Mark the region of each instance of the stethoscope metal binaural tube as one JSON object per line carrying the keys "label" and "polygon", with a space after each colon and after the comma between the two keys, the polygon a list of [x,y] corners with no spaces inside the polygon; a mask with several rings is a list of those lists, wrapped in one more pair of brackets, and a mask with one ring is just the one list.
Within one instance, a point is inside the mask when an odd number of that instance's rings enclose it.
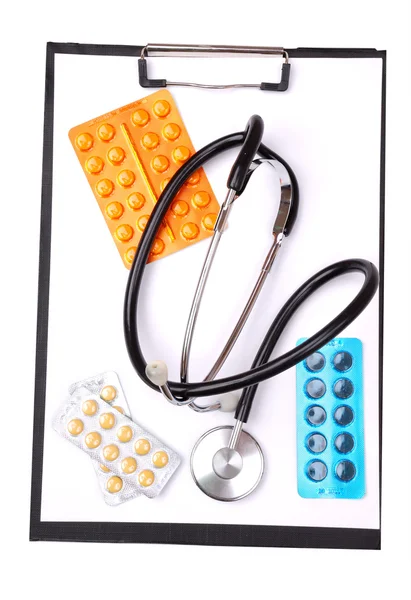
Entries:
{"label": "stethoscope metal binaural tube", "polygon": [[[292,210],[292,187],[289,175],[285,167],[275,160],[265,159],[257,159],[251,164],[250,171],[254,172],[261,164],[268,164],[276,170],[279,177],[281,189],[280,207],[273,228],[273,242],[264,261],[256,283],[244,308],[227,342],[204,381],[210,381],[214,379],[224,364],[236,342],[254,306],[283,241],[287,220]],[[229,211],[225,210],[224,202],[220,214],[224,214],[224,219],[217,220],[214,233],[200,276],[187,323],[182,352],[180,377],[186,383],[188,375],[188,364],[195,325],[206,281],[228,217]],[[205,406],[200,406],[191,398],[192,402],[187,405],[198,412],[206,412],[221,408],[220,402]],[[236,198],[234,189],[228,191],[226,202],[230,208]]]}

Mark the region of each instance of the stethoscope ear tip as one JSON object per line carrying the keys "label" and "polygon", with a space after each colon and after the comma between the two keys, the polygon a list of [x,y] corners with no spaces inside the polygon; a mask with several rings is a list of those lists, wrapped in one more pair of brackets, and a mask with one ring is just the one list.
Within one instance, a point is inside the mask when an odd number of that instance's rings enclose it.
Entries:
{"label": "stethoscope ear tip", "polygon": [[168,378],[168,369],[166,364],[164,361],[156,360],[158,361],[153,361],[147,364],[145,371],[146,375],[151,382],[155,385],[160,387],[166,385]]}

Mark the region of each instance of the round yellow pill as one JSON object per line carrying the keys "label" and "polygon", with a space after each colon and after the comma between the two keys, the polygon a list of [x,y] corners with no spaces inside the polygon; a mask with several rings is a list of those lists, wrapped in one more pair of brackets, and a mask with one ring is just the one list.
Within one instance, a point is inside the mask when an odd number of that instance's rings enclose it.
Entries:
{"label": "round yellow pill", "polygon": [[189,210],[189,206],[188,203],[183,200],[177,200],[172,204],[171,209],[174,214],[179,217],[182,217],[188,214]]}
{"label": "round yellow pill", "polygon": [[115,235],[117,239],[121,242],[127,242],[131,240],[134,234],[134,231],[132,227],[128,224],[123,224],[116,228]]}
{"label": "round yellow pill", "polygon": [[133,171],[126,169],[127,170],[122,170],[117,177],[117,180],[119,184],[123,187],[128,187],[132,186],[135,180],[135,176],[133,172]]}
{"label": "round yellow pill", "polygon": [[86,132],[78,135],[75,142],[78,149],[82,151],[87,151],[91,149],[93,145],[93,139],[92,135]]}
{"label": "round yellow pill", "polygon": [[137,461],[132,457],[126,457],[121,463],[121,467],[123,472],[127,474],[129,474],[134,473],[137,469]]}
{"label": "round yellow pill", "polygon": [[96,414],[98,409],[98,405],[96,401],[91,399],[92,400],[86,400],[82,405],[82,410],[84,414],[88,416],[92,416]]}
{"label": "round yellow pill", "polygon": [[103,455],[106,460],[111,462],[117,459],[120,453],[118,447],[114,444],[110,444],[106,446],[105,446],[103,450]]}
{"label": "round yellow pill", "polygon": [[106,485],[106,489],[111,493],[117,493],[122,490],[123,484],[123,483],[120,477],[116,476],[111,476],[107,481]]}
{"label": "round yellow pill", "polygon": [[120,202],[110,202],[106,207],[105,211],[107,215],[109,218],[114,220],[119,219],[122,215],[124,211],[124,207],[123,206]]}
{"label": "round yellow pill", "polygon": [[140,231],[144,231],[145,228],[149,219],[149,215],[142,215],[137,221],[137,226]]}
{"label": "round yellow pill", "polygon": [[143,109],[137,109],[132,115],[132,122],[137,126],[142,127],[146,125],[149,121],[150,117],[147,111]]}
{"label": "round yellow pill", "polygon": [[106,123],[99,126],[97,132],[98,137],[99,137],[101,141],[107,142],[111,141],[114,137],[115,133],[115,128],[111,125],[108,123]]}
{"label": "round yellow pill", "polygon": [[171,108],[169,103],[165,100],[158,100],[160,101],[156,101],[153,107],[153,111],[154,113],[157,117],[162,118],[166,117],[170,112]]}
{"label": "round yellow pill", "polygon": [[96,185],[96,190],[97,194],[101,197],[106,197],[110,196],[114,189],[114,185],[112,181],[109,179],[101,179]]}
{"label": "round yellow pill", "polygon": [[108,386],[103,387],[100,393],[100,397],[107,402],[111,402],[115,399],[117,395],[117,391],[115,387],[111,385],[106,385]]}
{"label": "round yellow pill", "polygon": [[148,454],[151,448],[150,442],[147,439],[141,438],[135,442],[134,447],[136,454],[140,455],[144,455]]}
{"label": "round yellow pill", "polygon": [[115,424],[115,416],[114,414],[110,412],[111,413],[105,413],[101,414],[99,420],[100,426],[104,429],[111,429]]}
{"label": "round yellow pill", "polygon": [[177,124],[173,123],[169,123],[163,128],[162,133],[163,135],[167,140],[174,141],[180,136],[181,130],[179,126]]}
{"label": "round yellow pill", "polygon": [[98,447],[101,443],[101,438],[102,440],[100,433],[96,432],[92,432],[88,434],[87,434],[85,439],[85,443],[86,445],[89,449],[94,449]]}
{"label": "round yellow pill", "polygon": [[104,465],[102,464],[100,464],[100,469],[105,473],[109,473],[110,471],[110,469]]}
{"label": "round yellow pill", "polygon": [[161,192],[163,192],[165,188],[168,184],[170,182],[171,178],[166,178],[161,182],[160,187]]}
{"label": "round yellow pill", "polygon": [[120,147],[113,147],[108,151],[107,156],[110,162],[114,165],[118,165],[122,163],[125,157],[125,153],[123,149]]}
{"label": "round yellow pill", "polygon": [[168,169],[169,165],[169,161],[166,156],[161,155],[157,155],[152,159],[151,164],[153,170],[159,173],[163,173],[164,172]]}
{"label": "round yellow pill", "polygon": [[196,238],[199,234],[199,227],[194,223],[186,223],[182,226],[181,231],[181,233],[183,237],[187,240],[192,240]]}
{"label": "round yellow pill", "polygon": [[125,252],[124,256],[126,261],[130,264],[132,264],[134,259],[137,248],[135,247],[131,247]]}
{"label": "round yellow pill", "polygon": [[86,163],[86,167],[87,171],[91,174],[97,174],[99,173],[103,170],[104,164],[103,160],[99,157],[98,156],[94,156],[87,159]]}
{"label": "round yellow pill", "polygon": [[213,213],[208,213],[210,214],[205,215],[202,220],[202,224],[206,230],[213,230],[217,219],[217,214]]}
{"label": "round yellow pill", "polygon": [[124,409],[120,406],[112,406],[113,409],[115,409],[121,413],[124,414]]}
{"label": "round yellow pill", "polygon": [[145,203],[145,198],[143,194],[136,192],[131,194],[130,194],[127,199],[127,203],[130,209],[137,211],[138,210],[142,208]]}
{"label": "round yellow pill", "polygon": [[122,443],[128,442],[132,439],[133,435],[133,431],[131,427],[129,426],[122,426],[118,429],[117,434],[117,436],[119,440],[119,441],[124,442]]}
{"label": "round yellow pill", "polygon": [[174,149],[172,155],[175,162],[179,163],[183,163],[189,159],[190,155],[190,149],[184,146],[178,146],[178,147]]}
{"label": "round yellow pill", "polygon": [[140,484],[144,487],[148,487],[152,485],[154,481],[154,473],[150,470],[146,469],[146,470],[141,471],[138,476],[138,480]]}
{"label": "round yellow pill", "polygon": [[76,436],[82,433],[84,426],[83,422],[79,419],[73,419],[68,423],[67,428],[68,430],[71,435]]}
{"label": "round yellow pill", "polygon": [[203,191],[198,191],[200,192],[195,193],[192,198],[192,201],[195,206],[199,208],[203,208],[207,207],[211,200],[210,196],[207,192]]}
{"label": "round yellow pill", "polygon": [[156,149],[159,144],[160,140],[157,134],[152,132],[149,132],[144,135],[141,142],[144,148],[151,150]]}
{"label": "round yellow pill", "polygon": [[186,184],[190,186],[194,186],[198,184],[201,178],[200,173],[197,171],[196,171],[187,179]]}
{"label": "round yellow pill", "polygon": [[158,451],[156,452],[155,452],[152,458],[152,461],[154,465],[158,468],[162,468],[168,464],[169,460],[168,454],[164,451]]}
{"label": "round yellow pill", "polygon": [[151,253],[154,255],[158,255],[162,253],[165,247],[165,245],[164,241],[160,238],[156,238],[153,244],[151,249]]}

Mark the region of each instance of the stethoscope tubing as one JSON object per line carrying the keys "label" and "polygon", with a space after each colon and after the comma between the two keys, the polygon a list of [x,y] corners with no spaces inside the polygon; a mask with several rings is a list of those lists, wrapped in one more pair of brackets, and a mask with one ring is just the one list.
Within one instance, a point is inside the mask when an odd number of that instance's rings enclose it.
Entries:
{"label": "stethoscope tubing", "polygon": [[[261,345],[250,370],[217,380],[201,382],[167,382],[173,394],[182,398],[211,396],[226,393],[240,389],[244,390],[237,409],[236,418],[245,422],[258,384],[292,367],[329,342],[358,317],[371,300],[378,286],[378,271],[371,262],[361,259],[349,259],[330,265],[313,276],[300,287],[285,304],[274,320]],[[137,323],[137,313],[140,289],[145,268],[154,240],[168,209],[181,187],[190,176],[205,163],[224,151],[243,144],[245,131],[225,136],[207,145],[191,157],[176,173],[170,181],[155,206],[140,241],[130,272],[126,288],[124,307],[124,334],[129,357],[137,373],[144,382],[153,389],[160,391],[146,376],[145,369],[147,364],[141,349]],[[361,290],[348,306],[328,324],[303,343],[274,360],[268,360],[273,349],[286,324],[300,305],[321,286],[334,278],[353,271],[358,271],[364,274],[364,281]],[[283,159],[261,143],[258,152],[261,156],[278,160],[289,171],[296,199],[295,212],[288,221],[286,234],[290,232],[294,224],[298,206],[298,185],[293,171]]]}

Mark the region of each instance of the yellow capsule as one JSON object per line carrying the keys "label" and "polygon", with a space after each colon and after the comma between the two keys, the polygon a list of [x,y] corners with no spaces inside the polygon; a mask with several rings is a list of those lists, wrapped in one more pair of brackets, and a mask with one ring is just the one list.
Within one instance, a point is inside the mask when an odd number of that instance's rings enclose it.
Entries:
{"label": "yellow capsule", "polygon": [[86,400],[82,405],[82,410],[84,414],[88,416],[92,416],[96,414],[98,409],[98,405],[96,401],[91,399],[92,400]]}
{"label": "yellow capsule", "polygon": [[78,135],[75,142],[78,149],[82,151],[87,151],[91,149],[93,145],[94,141],[92,135],[86,132]]}
{"label": "yellow capsule", "polygon": [[137,109],[132,115],[132,122],[137,126],[142,127],[146,125],[149,121],[150,117],[147,111],[143,109]]}
{"label": "yellow capsule", "polygon": [[127,203],[130,209],[137,211],[143,207],[145,203],[145,198],[142,193],[135,192],[131,194],[130,194],[127,199]]}
{"label": "yellow capsule", "polygon": [[188,214],[189,210],[189,206],[188,203],[183,200],[177,200],[172,204],[171,209],[174,214],[179,217],[182,217]]}
{"label": "yellow capsule", "polygon": [[151,164],[153,170],[159,173],[163,173],[164,172],[168,169],[169,165],[169,161],[166,156],[161,155],[157,155],[152,159]]}
{"label": "yellow capsule", "polygon": [[125,411],[124,410],[121,406],[112,406],[113,409],[115,409],[121,413],[124,414]]}
{"label": "yellow capsule", "polygon": [[195,193],[192,198],[192,201],[195,206],[199,208],[203,208],[207,207],[211,200],[210,196],[207,192],[203,191],[198,191],[200,192]]}
{"label": "yellow capsule", "polygon": [[134,231],[132,227],[128,224],[123,224],[116,228],[115,234],[118,240],[122,242],[127,242],[131,240],[134,234]]}
{"label": "yellow capsule", "polygon": [[203,225],[206,230],[213,230],[216,222],[217,216],[217,214],[213,213],[209,213],[203,217],[202,222]]}
{"label": "yellow capsule", "polygon": [[152,485],[154,481],[154,473],[150,470],[146,469],[146,470],[141,471],[138,476],[138,480],[140,484],[144,487],[148,487]]}
{"label": "yellow capsule", "polygon": [[162,468],[168,464],[169,460],[168,454],[164,451],[158,451],[153,455],[152,460],[153,464],[158,468]]}
{"label": "yellow capsule", "polygon": [[142,438],[136,441],[134,445],[134,449],[137,455],[144,455],[148,454],[151,448],[150,442],[146,439]]}
{"label": "yellow capsule", "polygon": [[100,464],[100,469],[105,473],[109,473],[110,471],[110,469],[104,465],[102,464]]}
{"label": "yellow capsule", "polygon": [[128,442],[132,439],[133,435],[133,431],[131,427],[129,426],[122,426],[118,429],[117,434],[118,440],[124,443]]}
{"label": "yellow capsule", "polygon": [[174,149],[172,155],[175,162],[179,163],[183,163],[189,159],[190,155],[190,149],[184,146],[178,146],[178,147]]}
{"label": "yellow capsule", "polygon": [[160,238],[156,238],[151,249],[151,253],[154,255],[158,255],[162,253],[165,247],[165,245],[164,241]]}
{"label": "yellow capsule", "polygon": [[89,449],[94,449],[98,447],[101,443],[101,438],[102,440],[100,433],[96,432],[92,432],[88,434],[87,434],[85,439],[85,443],[86,445]]}
{"label": "yellow capsule", "polygon": [[124,208],[122,204],[121,203],[116,201],[117,202],[112,202],[107,205],[105,210],[107,215],[109,218],[114,220],[118,219],[122,216],[124,212]]}
{"label": "yellow capsule", "polygon": [[68,423],[67,428],[70,434],[74,436],[77,436],[83,432],[84,426],[83,422],[79,419],[73,419]]}
{"label": "yellow capsule", "polygon": [[110,429],[114,426],[115,422],[115,417],[113,413],[103,413],[100,417],[99,421],[100,425],[103,429]]}
{"label": "yellow capsule", "polygon": [[110,162],[114,165],[118,165],[122,163],[125,157],[125,153],[123,149],[120,147],[113,147],[108,151],[107,155]]}
{"label": "yellow capsule", "polygon": [[119,455],[119,451],[118,447],[114,444],[108,444],[110,445],[105,446],[103,450],[103,455],[106,460],[111,462],[117,459]]}
{"label": "yellow capsule", "polygon": [[183,237],[187,240],[192,240],[196,238],[199,234],[199,227],[194,223],[186,223],[182,226],[181,231],[181,233]]}
{"label": "yellow capsule", "polygon": [[170,104],[165,100],[159,100],[157,101],[156,101],[153,107],[153,111],[156,116],[160,118],[164,118],[165,117],[170,113],[170,108],[171,110]]}
{"label": "yellow capsule", "polygon": [[108,386],[103,387],[100,393],[100,398],[107,402],[111,402],[115,399],[117,395],[117,391],[115,387],[111,385],[106,385]]}
{"label": "yellow capsule", "polygon": [[103,170],[104,164],[103,160],[99,157],[98,156],[94,156],[87,159],[86,163],[86,167],[87,171],[91,174],[97,174],[99,173]]}
{"label": "yellow capsule", "polygon": [[97,194],[101,197],[106,197],[110,196],[114,189],[114,185],[112,181],[109,179],[102,179],[96,184],[96,188]]}
{"label": "yellow capsule", "polygon": [[[131,247],[126,251],[124,256],[126,261],[130,264],[132,264],[134,259],[137,248],[135,247]],[[115,407],[118,409],[119,409],[119,407]]]}
{"label": "yellow capsule", "polygon": [[121,463],[121,467],[123,472],[127,474],[131,474],[137,470],[137,461],[132,457],[126,457]]}
{"label": "yellow capsule", "polygon": [[180,128],[177,124],[173,123],[169,123],[163,128],[162,133],[163,135],[167,140],[174,141],[179,137],[181,133],[181,129]]}
{"label": "yellow capsule", "polygon": [[132,170],[125,169],[127,170],[122,170],[117,177],[117,180],[119,184],[123,187],[128,187],[132,186],[135,180],[135,175]]}
{"label": "yellow capsule", "polygon": [[115,129],[111,124],[107,123],[106,123],[99,126],[97,132],[98,137],[104,142],[108,142],[112,140],[114,137],[115,133]]}
{"label": "yellow capsule", "polygon": [[106,484],[106,487],[109,493],[117,493],[122,490],[123,484],[123,483],[120,477],[116,476],[111,476],[108,480]]}
{"label": "yellow capsule", "polygon": [[159,144],[159,140],[160,142],[158,135],[155,133],[151,132],[145,134],[142,139],[142,143],[143,147],[149,150],[151,150],[156,149]]}

